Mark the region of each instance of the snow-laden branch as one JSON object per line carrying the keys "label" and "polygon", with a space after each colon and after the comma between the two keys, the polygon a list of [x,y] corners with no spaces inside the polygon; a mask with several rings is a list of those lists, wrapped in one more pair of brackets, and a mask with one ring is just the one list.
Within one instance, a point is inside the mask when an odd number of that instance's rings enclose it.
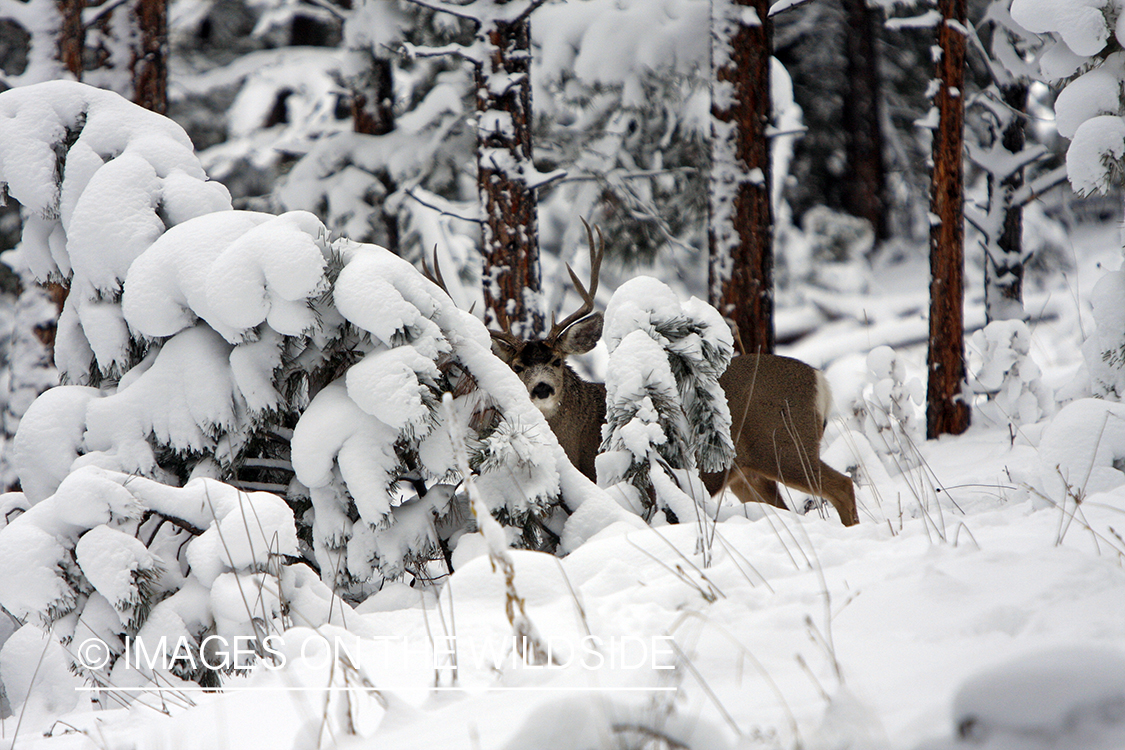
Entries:
{"label": "snow-laden branch", "polygon": [[507,2],[498,2],[498,0],[476,0],[464,5],[455,5],[435,0],[408,0],[412,3],[439,12],[446,13],[483,26],[496,23],[516,24],[524,20],[538,8],[548,0],[511,0]]}
{"label": "snow-laden branch", "polygon": [[1067,166],[1063,165],[1043,174],[1026,184],[1014,193],[1012,197],[1012,205],[1024,206],[1030,203],[1048,191],[1067,181]]}
{"label": "snow-laden branch", "polygon": [[917,16],[887,19],[885,23],[885,27],[891,30],[914,29],[930,29],[934,28],[941,22],[943,17],[939,11],[935,10],[929,10]]}

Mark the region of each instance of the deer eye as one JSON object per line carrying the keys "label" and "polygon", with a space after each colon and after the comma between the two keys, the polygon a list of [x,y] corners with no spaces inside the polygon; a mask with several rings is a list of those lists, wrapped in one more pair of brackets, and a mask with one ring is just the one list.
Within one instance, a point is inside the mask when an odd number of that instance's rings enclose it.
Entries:
{"label": "deer eye", "polygon": [[512,370],[517,374],[521,373],[525,368],[523,366],[517,365],[513,365]]}
{"label": "deer eye", "polygon": [[551,366],[556,367],[557,367],[561,366],[562,362],[561,358],[556,358],[551,361]]}

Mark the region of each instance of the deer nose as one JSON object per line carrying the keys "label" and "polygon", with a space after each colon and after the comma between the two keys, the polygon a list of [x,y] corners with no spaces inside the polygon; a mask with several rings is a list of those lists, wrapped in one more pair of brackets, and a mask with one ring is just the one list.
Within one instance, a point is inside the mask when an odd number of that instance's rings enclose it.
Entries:
{"label": "deer nose", "polygon": [[530,394],[533,399],[545,399],[553,395],[555,391],[553,387],[546,383],[540,382],[531,390]]}

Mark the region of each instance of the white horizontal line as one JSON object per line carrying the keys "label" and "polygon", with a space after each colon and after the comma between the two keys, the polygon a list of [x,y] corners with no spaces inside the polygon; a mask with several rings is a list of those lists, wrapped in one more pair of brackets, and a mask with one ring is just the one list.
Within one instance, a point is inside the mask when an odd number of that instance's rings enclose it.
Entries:
{"label": "white horizontal line", "polygon": [[[308,686],[280,687],[243,687],[237,686],[213,688],[196,686],[188,687],[90,687],[74,687],[74,691],[102,693],[162,693],[213,692],[217,693],[238,692],[269,692],[288,691],[292,692],[393,691],[405,691],[416,690],[474,692],[473,688],[443,686],[437,687],[413,686],[393,686],[371,687],[347,686],[312,687]],[[486,692],[626,692],[667,692],[678,691],[677,687],[557,687],[541,686],[511,687],[495,686],[484,688]]]}

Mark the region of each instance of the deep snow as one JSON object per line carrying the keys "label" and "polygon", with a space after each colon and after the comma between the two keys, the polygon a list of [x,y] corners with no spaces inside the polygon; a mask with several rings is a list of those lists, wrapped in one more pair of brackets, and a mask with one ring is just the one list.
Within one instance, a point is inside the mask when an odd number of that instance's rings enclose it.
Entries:
{"label": "deep snow", "polygon": [[[858,487],[862,523],[847,530],[833,517],[789,514],[757,506],[727,507],[709,545],[712,567],[702,569],[696,524],[641,529],[614,523],[563,558],[513,551],[514,583],[532,623],[564,665],[529,668],[513,655],[503,575],[493,569],[479,536],[464,537],[455,557],[457,569],[439,597],[393,584],[352,612],[308,594],[293,604],[293,629],[283,635],[284,668],[259,667],[248,679],[231,679],[229,693],[169,692],[146,694],[131,707],[94,711],[52,647],[26,628],[11,638],[0,663],[11,702],[18,707],[36,674],[26,710],[3,721],[3,736],[10,741],[22,717],[17,747],[305,747],[324,746],[546,748],[641,746],[660,737],[692,747],[945,748],[958,746],[957,735],[986,748],[1120,748],[1125,739],[1125,638],[1125,475],[1117,468],[1125,447],[1116,404],[1080,400],[1043,421],[1014,429],[977,423],[965,436],[916,443],[915,461],[861,451],[862,471],[875,485]],[[1031,326],[1030,352],[1058,400],[1081,391],[1080,332],[1092,330],[1088,300],[1095,281],[1121,263],[1117,228],[1104,225],[1071,233],[1078,270],[1049,291],[1059,313]],[[874,309],[925,284],[917,268],[896,267],[880,275],[866,303]],[[861,443],[840,417],[831,424],[824,451],[829,463],[844,466]],[[302,605],[332,617],[319,632],[344,644],[347,659],[327,659],[312,630],[300,627]],[[862,381],[844,356],[829,372],[843,416]],[[897,350],[906,379],[920,375],[925,351],[918,345]],[[853,359],[866,350],[859,327],[851,333]],[[455,645],[458,678],[449,669]]]}

